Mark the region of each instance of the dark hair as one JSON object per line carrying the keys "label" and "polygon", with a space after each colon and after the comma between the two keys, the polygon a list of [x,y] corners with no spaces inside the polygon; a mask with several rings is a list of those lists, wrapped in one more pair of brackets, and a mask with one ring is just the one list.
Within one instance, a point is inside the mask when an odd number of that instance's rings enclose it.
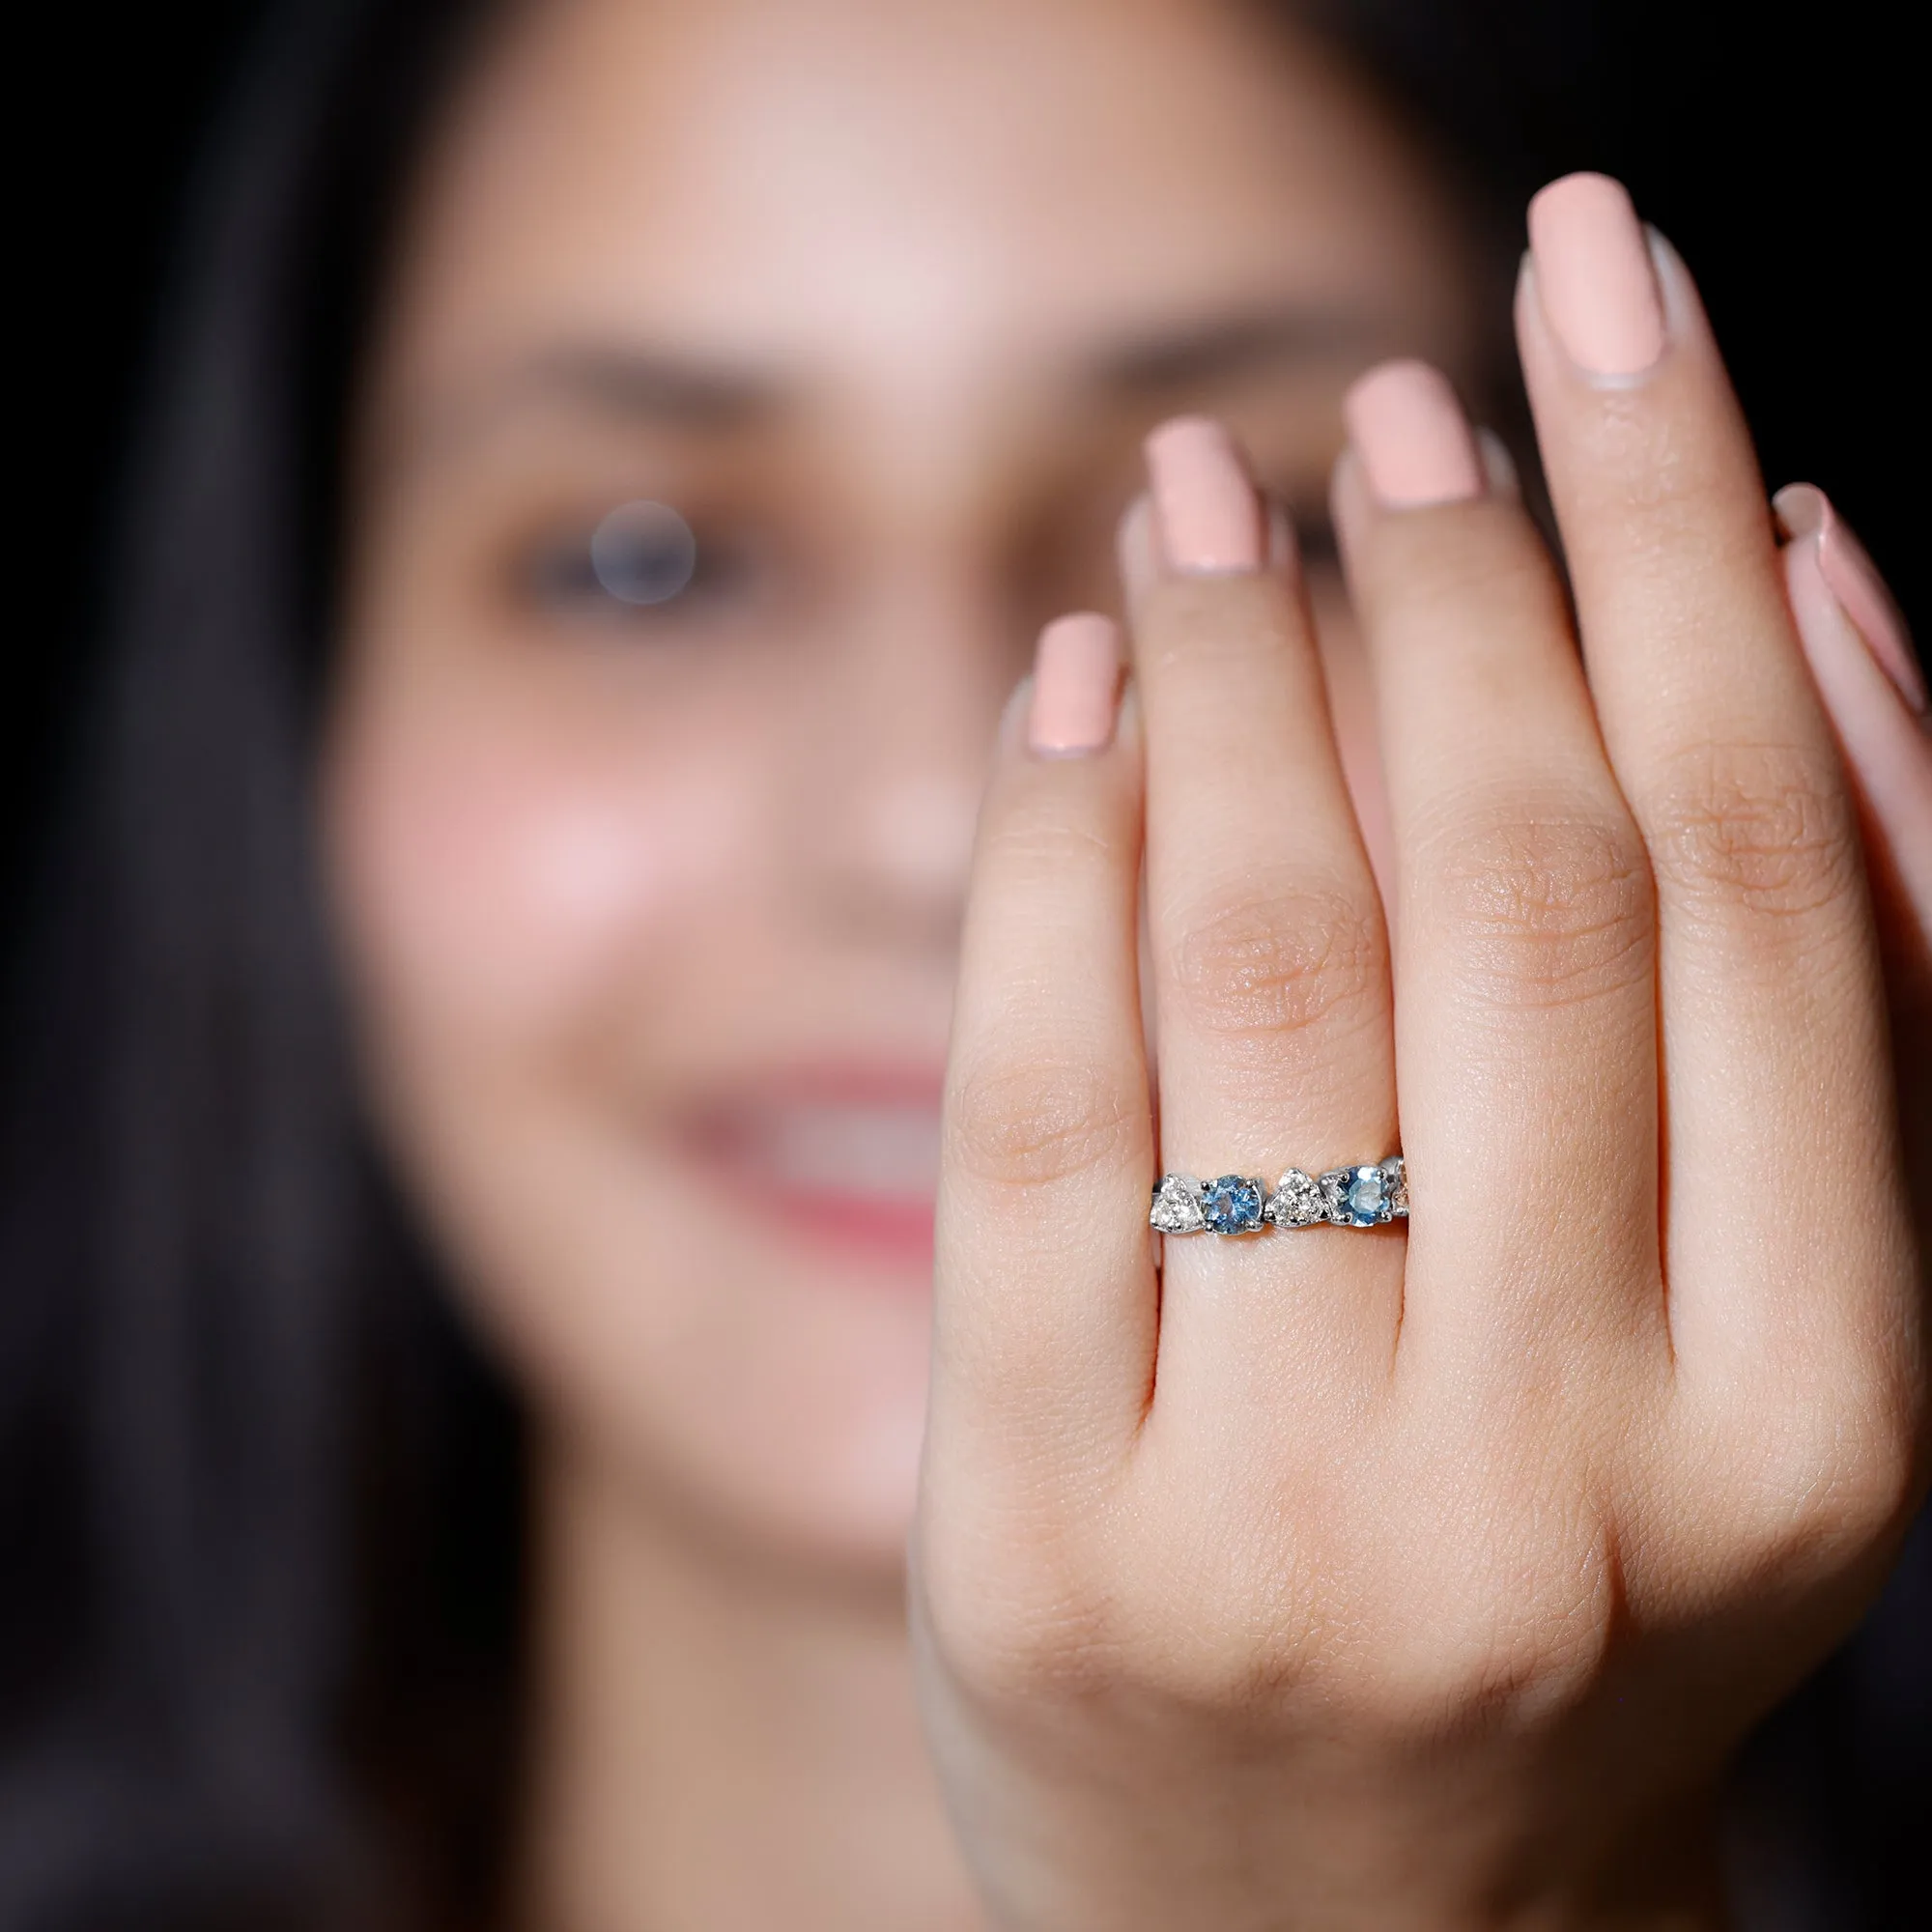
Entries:
{"label": "dark hair", "polygon": [[[322,913],[309,788],[333,596],[341,421],[397,198],[434,102],[494,0],[292,0],[249,68],[201,189],[132,486],[109,645],[33,946],[14,987],[12,1066],[0,1125],[0,1926],[11,1932],[488,1924],[496,1916],[518,1755],[523,1552],[522,1447],[514,1403],[459,1324],[360,1117]],[[1773,1730],[1758,1780],[1803,1831],[1824,1924],[1887,1923],[1883,1852],[1908,1856],[1912,1722],[1927,1728],[1927,1653],[1899,1634],[1926,1611],[1928,1553],[1921,1535],[1890,1608]],[[1587,64],[1586,12],[1494,0],[1345,0],[1311,10],[1514,196],[1564,147],[1546,129]]]}
{"label": "dark hair", "polygon": [[16,1929],[487,1922],[516,1704],[520,1458],[513,1406],[455,1322],[359,1121],[322,920],[309,785],[332,592],[340,418],[398,187],[442,77],[486,11],[479,0],[299,0],[270,23],[203,182],[131,487],[111,634],[61,840],[49,854],[42,928],[19,977],[0,1166],[0,1544],[9,1553],[0,1609],[0,1924]]}

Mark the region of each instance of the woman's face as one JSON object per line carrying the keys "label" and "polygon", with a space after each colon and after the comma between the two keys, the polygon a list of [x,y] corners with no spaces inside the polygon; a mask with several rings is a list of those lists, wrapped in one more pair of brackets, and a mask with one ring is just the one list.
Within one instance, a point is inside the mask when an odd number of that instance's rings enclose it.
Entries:
{"label": "woman's face", "polygon": [[[817,1563],[891,1571],[909,1514],[923,1404],[937,1109],[962,893],[985,747],[1041,620],[1113,600],[1110,542],[1147,428],[1182,408],[1225,415],[1304,527],[1344,727],[1361,757],[1360,691],[1318,536],[1344,385],[1371,358],[1405,350],[1469,366],[1467,269],[1450,217],[1407,146],[1323,56],[1227,0],[537,0],[502,27],[452,105],[420,182],[363,403],[346,661],[325,776],[333,878],[380,1116],[464,1292],[524,1383],[549,1440],[710,1532]],[[697,538],[688,587],[653,605],[621,594],[662,588],[599,525],[638,499],[674,506]]]}

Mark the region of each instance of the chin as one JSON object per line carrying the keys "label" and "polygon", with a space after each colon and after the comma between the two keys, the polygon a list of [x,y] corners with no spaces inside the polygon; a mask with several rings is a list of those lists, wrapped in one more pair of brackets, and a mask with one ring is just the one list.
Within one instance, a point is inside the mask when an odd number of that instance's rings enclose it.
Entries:
{"label": "chin", "polygon": [[639,1525],[724,1562],[868,1590],[899,1587],[916,1496],[924,1407],[923,1386],[914,1399],[839,1405],[810,1427],[796,1427],[793,1416],[747,1413],[735,1429],[695,1428],[679,1441],[667,1441],[666,1417],[631,1417],[616,1438],[606,1438],[605,1453],[638,1512]]}
{"label": "chin", "polygon": [[710,1254],[711,1267],[653,1265],[648,1290],[611,1274],[570,1282],[554,1275],[526,1293],[493,1294],[484,1314],[528,1396],[552,1471],[618,1501],[644,1530],[729,1561],[841,1577],[857,1588],[898,1587],[917,1489],[928,1378],[929,1295],[893,1292],[910,1269],[882,1256],[842,1266],[805,1244],[778,1264],[768,1253]]}
{"label": "chin", "polygon": [[878,1155],[868,1171],[847,1154],[838,1175],[859,1171],[870,1187],[806,1185],[794,1163],[781,1189],[771,1173],[749,1176],[742,1135],[727,1156],[693,1156],[690,1147],[503,1107],[441,1137],[441,1151],[466,1157],[427,1171],[425,1195],[462,1293],[534,1416],[542,1481],[562,1480],[635,1515],[639,1528],[677,1539],[684,1548],[896,1586],[915,1498],[924,1423],[930,1333],[930,1187],[885,1186],[899,1176]]}

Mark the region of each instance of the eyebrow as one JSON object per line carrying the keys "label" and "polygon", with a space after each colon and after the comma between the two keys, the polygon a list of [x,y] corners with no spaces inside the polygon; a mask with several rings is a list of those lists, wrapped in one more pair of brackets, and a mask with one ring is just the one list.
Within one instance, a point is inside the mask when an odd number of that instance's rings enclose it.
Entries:
{"label": "eyebrow", "polygon": [[781,412],[786,398],[782,384],[756,371],[727,368],[693,357],[628,348],[572,345],[550,350],[516,363],[479,388],[451,399],[431,423],[431,439],[438,446],[469,439],[508,412],[526,404],[560,404],[646,424],[715,433],[753,427]]}
{"label": "eyebrow", "polygon": [[1280,362],[1363,361],[1391,347],[1396,332],[1383,320],[1358,309],[1300,308],[1251,313],[1175,329],[1129,343],[1100,358],[1095,370],[1103,386],[1132,395],[1165,391],[1248,374]]}

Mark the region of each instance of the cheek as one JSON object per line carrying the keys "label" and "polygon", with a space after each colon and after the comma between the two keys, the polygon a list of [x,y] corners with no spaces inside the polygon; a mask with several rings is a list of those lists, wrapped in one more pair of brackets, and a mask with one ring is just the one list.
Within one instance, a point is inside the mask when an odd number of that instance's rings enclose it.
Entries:
{"label": "cheek", "polygon": [[512,1042],[575,1029],[668,928],[681,929],[752,843],[753,789],[725,748],[709,743],[702,762],[668,746],[648,748],[549,741],[526,720],[351,720],[347,722],[330,767],[327,815],[339,909],[350,932],[355,968],[385,1034],[397,1023]]}
{"label": "cheek", "polygon": [[694,1075],[707,1077],[748,1021],[742,960],[790,959],[786,867],[774,860],[794,807],[772,720],[754,709],[557,707],[546,727],[542,707],[448,692],[415,708],[388,690],[343,717],[327,768],[326,829],[368,1075],[384,1137],[447,1264],[453,1288],[544,1422],[622,1471],[753,1534],[877,1566],[899,1560],[923,1426],[927,1311],[923,1297],[831,1278],[772,1244],[761,1230],[684,1213],[692,1179],[666,1124]]}

